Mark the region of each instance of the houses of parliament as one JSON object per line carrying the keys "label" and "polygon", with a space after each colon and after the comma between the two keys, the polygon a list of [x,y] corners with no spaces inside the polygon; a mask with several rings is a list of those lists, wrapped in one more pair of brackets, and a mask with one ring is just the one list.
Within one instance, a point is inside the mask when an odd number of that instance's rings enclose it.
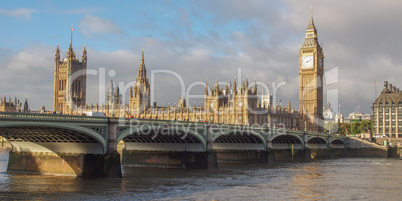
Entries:
{"label": "houses of parliament", "polygon": [[320,119],[323,119],[323,79],[324,61],[323,50],[318,42],[317,31],[314,25],[312,14],[306,30],[304,42],[300,48],[299,57],[300,94],[299,98],[300,112],[291,107],[290,100],[287,106],[273,105],[272,94],[257,94],[257,84],[246,81],[242,83],[233,82],[221,88],[217,83],[211,88],[206,81],[205,86],[204,105],[189,105],[184,97],[174,106],[159,106],[155,103],[151,104],[150,99],[151,88],[147,76],[147,71],[143,52],[135,83],[129,90],[129,103],[123,103],[119,89],[111,82],[106,96],[107,100],[105,105],[86,105],[86,88],[87,52],[84,45],[81,61],[76,58],[71,42],[67,52],[67,57],[61,60],[59,46],[57,46],[55,56],[53,112],[75,115],[80,115],[90,112],[103,113],[107,116],[114,117],[137,118],[182,121],[198,121],[216,123],[251,125],[266,125],[271,126],[280,125],[290,129],[295,129],[322,132],[324,127],[319,125]]}

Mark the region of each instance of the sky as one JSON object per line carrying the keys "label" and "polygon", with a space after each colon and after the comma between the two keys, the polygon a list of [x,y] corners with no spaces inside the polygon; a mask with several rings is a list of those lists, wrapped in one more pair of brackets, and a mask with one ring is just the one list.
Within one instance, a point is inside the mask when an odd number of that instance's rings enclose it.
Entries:
{"label": "sky", "polygon": [[[287,105],[289,99],[293,107],[299,109],[299,90],[298,57],[310,16],[310,6],[313,7],[314,22],[318,32],[318,39],[324,50],[324,68],[327,76],[324,81],[324,104],[329,100],[335,112],[341,111],[345,115],[356,111],[372,114],[371,107],[376,95],[376,81],[378,96],[381,91],[385,80],[397,87],[402,87],[402,79],[398,79],[402,72],[402,20],[402,0],[389,0],[385,3],[372,0],[357,0],[351,1],[289,0],[279,1],[251,0],[189,1],[185,0],[159,1],[53,1],[40,0],[36,1],[5,1],[0,8],[0,22],[2,26],[0,41],[0,95],[23,100],[27,97],[31,110],[37,110],[42,106],[51,111],[53,102],[54,54],[58,43],[64,58],[71,39],[71,25],[74,29],[72,44],[77,57],[81,60],[82,52],[85,44],[88,54],[88,69],[87,104],[103,103],[100,86],[106,86],[111,79],[119,84],[121,90],[129,87],[136,79],[141,58],[141,52],[144,51],[147,74],[152,86],[153,100],[160,104],[174,105],[182,94],[203,95],[205,81],[212,88],[218,79],[221,87],[234,80],[241,81],[246,78],[251,84],[255,81],[268,84],[271,90],[277,88],[275,99],[277,104]],[[201,98],[188,98],[189,105],[204,103]],[[258,93],[264,92],[261,86]]]}

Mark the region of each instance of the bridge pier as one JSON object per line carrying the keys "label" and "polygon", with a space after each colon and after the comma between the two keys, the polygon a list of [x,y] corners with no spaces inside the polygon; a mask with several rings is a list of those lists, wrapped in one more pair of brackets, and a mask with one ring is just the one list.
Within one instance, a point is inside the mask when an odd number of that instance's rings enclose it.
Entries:
{"label": "bridge pier", "polygon": [[108,121],[108,141],[107,145],[108,147],[107,151],[107,155],[104,156],[104,166],[105,168],[104,173],[104,177],[111,178],[122,178],[122,176],[120,154],[117,150],[117,128],[118,122],[117,118],[109,118]]}
{"label": "bridge pier", "polygon": [[14,173],[43,174],[77,176],[94,178],[111,177],[116,177],[116,174],[110,174],[110,170],[113,169],[111,165],[115,162],[115,155],[92,154],[74,153],[61,153],[39,152],[23,152],[10,150],[9,155],[9,161],[7,171]]}
{"label": "bridge pier", "polygon": [[[107,121],[102,120],[107,129],[105,133],[106,143],[102,144],[102,142],[88,136],[76,130],[68,130],[52,126],[48,127],[41,126],[33,127],[24,127],[23,125],[15,128],[4,128],[9,133],[6,137],[11,138],[10,142],[12,149],[9,153],[9,161],[7,171],[10,172],[36,174],[42,174],[65,175],[98,178],[121,178],[120,154],[116,150],[116,135],[117,119],[111,119]],[[27,135],[32,133],[40,133],[43,135],[37,135],[33,137],[34,140],[30,141],[23,136]]]}

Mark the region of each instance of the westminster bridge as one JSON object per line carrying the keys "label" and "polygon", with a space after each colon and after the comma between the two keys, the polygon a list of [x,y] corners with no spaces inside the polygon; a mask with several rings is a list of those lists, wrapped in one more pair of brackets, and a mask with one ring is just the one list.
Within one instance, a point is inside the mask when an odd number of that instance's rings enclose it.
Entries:
{"label": "westminster bridge", "polygon": [[[123,165],[144,166],[154,166],[196,168],[217,168],[218,162],[263,162],[301,160],[316,158],[330,158],[344,155],[348,144],[348,138],[319,133],[254,126],[219,124],[211,124],[200,122],[166,121],[160,120],[117,118],[49,114],[11,113],[0,113],[0,135],[9,141],[12,146],[9,156],[8,171],[15,172],[45,174],[75,175],[86,177],[121,177],[121,161]],[[117,150],[117,145],[121,140],[126,145],[122,152],[122,158]]]}

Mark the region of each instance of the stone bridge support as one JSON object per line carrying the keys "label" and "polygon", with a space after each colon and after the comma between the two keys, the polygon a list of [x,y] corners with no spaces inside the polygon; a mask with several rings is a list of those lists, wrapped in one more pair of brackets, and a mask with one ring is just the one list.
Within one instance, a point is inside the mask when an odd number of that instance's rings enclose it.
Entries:
{"label": "stone bridge support", "polygon": [[120,157],[120,153],[117,152],[117,130],[118,120],[115,118],[109,118],[108,125],[108,140],[107,147],[108,145],[107,153],[104,157],[104,176],[110,178],[120,178],[122,177]]}
{"label": "stone bridge support", "polygon": [[96,178],[122,178],[120,162],[120,155],[116,150],[116,129],[117,123],[116,119],[110,119],[107,123],[107,131],[105,135],[107,139],[107,143],[101,142],[83,132],[79,132],[73,129],[61,128],[60,125],[38,126],[24,126],[6,127],[0,128],[2,135],[8,138],[13,148],[9,153],[9,161],[7,171],[18,173],[40,174],[63,175]]}

